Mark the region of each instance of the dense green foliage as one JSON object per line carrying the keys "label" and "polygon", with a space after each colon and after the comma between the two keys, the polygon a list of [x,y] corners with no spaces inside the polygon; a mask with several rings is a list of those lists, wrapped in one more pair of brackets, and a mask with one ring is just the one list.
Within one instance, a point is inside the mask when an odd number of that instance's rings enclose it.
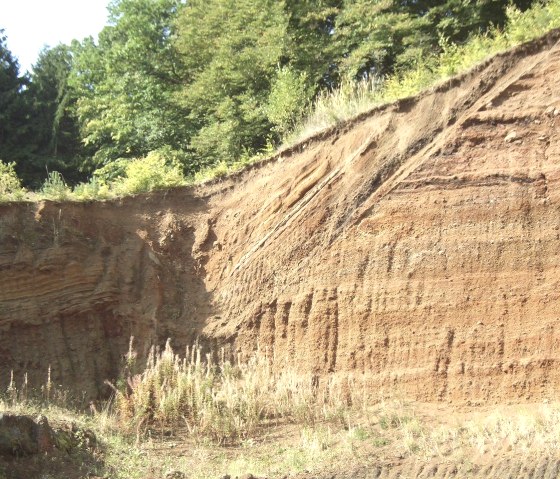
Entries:
{"label": "dense green foliage", "polygon": [[287,50],[286,19],[283,2],[275,0],[192,0],[182,10],[177,21],[178,35],[176,43],[184,63],[184,84],[181,100],[189,112],[188,120],[192,130],[190,144],[201,166],[237,159],[245,150],[256,151],[264,146],[272,126],[267,116],[265,107],[276,70]]}
{"label": "dense green foliage", "polygon": [[[528,0],[433,0],[301,0],[113,0],[109,6],[108,23],[96,40],[90,38],[42,50],[31,74],[20,75],[18,63],[7,47],[7,39],[0,29],[0,160],[12,162],[25,187],[42,188],[45,197],[63,198],[74,184],[76,197],[91,198],[144,191],[226,173],[243,165],[306,128],[300,125],[313,123],[312,131],[353,115],[374,103],[410,94],[483,58],[485,54],[509,46],[553,23],[535,29],[539,14],[549,20],[560,0],[550,0],[546,7],[537,2],[529,15],[521,14],[535,2]],[[512,25],[507,35],[501,30],[508,20]]]}
{"label": "dense green foliage", "polygon": [[180,4],[179,0],[119,0],[109,6],[109,25],[102,30],[97,44],[90,38],[73,45],[75,54],[73,71],[69,81],[78,94],[77,110],[83,143],[92,151],[92,164],[97,167],[119,158],[133,158],[165,146],[180,149],[186,147],[184,114],[173,96],[175,91],[182,86],[178,72],[182,70],[179,60],[171,41],[173,20]]}
{"label": "dense green foliage", "polygon": [[500,26],[506,21],[506,6],[510,3],[524,10],[532,3],[527,0],[518,0],[511,2],[492,0],[467,1],[463,0],[408,1],[386,0],[353,0],[344,4],[352,7],[343,8],[337,17],[334,40],[337,45],[341,72],[352,77],[361,77],[371,75],[381,75],[416,66],[427,55],[441,51],[441,39],[454,43],[461,43],[474,33],[484,32],[493,25]]}
{"label": "dense green foliage", "polygon": [[87,158],[87,151],[83,149],[79,134],[78,121],[76,109],[77,94],[67,82],[72,68],[72,53],[68,46],[60,45],[51,49],[45,49],[41,52],[32,72],[29,87],[25,93],[31,115],[28,122],[33,134],[30,140],[33,149],[24,162],[20,162],[19,169],[27,182],[37,184],[38,179],[55,170],[61,172],[69,181],[74,182],[85,178],[84,163]]}
{"label": "dense green foliage", "polygon": [[20,76],[18,62],[7,48],[5,32],[0,28],[0,160],[19,160],[25,158],[27,147],[27,129],[28,112],[23,90],[29,81],[26,77]]}

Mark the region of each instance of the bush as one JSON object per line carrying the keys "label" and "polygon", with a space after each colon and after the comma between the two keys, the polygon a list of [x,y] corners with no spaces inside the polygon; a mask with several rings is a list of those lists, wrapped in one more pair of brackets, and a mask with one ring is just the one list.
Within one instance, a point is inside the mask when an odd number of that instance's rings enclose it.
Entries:
{"label": "bush", "polygon": [[14,169],[15,163],[5,163],[0,160],[0,201],[18,200],[23,197],[25,190],[21,187],[21,183]]}
{"label": "bush", "polygon": [[72,191],[67,185],[62,175],[58,171],[50,172],[41,189],[41,192],[43,196],[49,199],[61,201],[66,199],[70,196]]}
{"label": "bush", "polygon": [[552,0],[544,3],[536,2],[529,10],[522,12],[510,5],[507,10],[508,24],[506,31],[507,38],[511,44],[516,44],[530,40],[544,34],[554,28],[560,28],[560,0]]}
{"label": "bush", "polygon": [[80,200],[90,200],[105,199],[110,197],[110,190],[108,185],[104,181],[100,180],[94,175],[89,182],[85,183],[81,183],[75,186],[73,190],[72,195],[75,199]]}
{"label": "bush", "polygon": [[100,184],[110,184],[110,183],[122,180],[126,175],[126,167],[130,160],[119,158],[94,171],[93,174],[92,179],[96,179]]}
{"label": "bush", "polygon": [[180,186],[185,184],[185,178],[180,165],[166,160],[166,158],[159,152],[155,151],[149,153],[146,157],[129,161],[126,165],[124,178],[115,182],[111,185],[117,194],[133,194],[151,191],[155,189],[159,189],[170,188]]}
{"label": "bush", "polygon": [[283,136],[294,128],[296,124],[300,122],[304,114],[312,95],[312,91],[307,85],[307,77],[305,73],[296,73],[288,67],[282,67],[278,72],[275,81],[273,82],[266,109],[268,119],[275,125],[274,130]]}

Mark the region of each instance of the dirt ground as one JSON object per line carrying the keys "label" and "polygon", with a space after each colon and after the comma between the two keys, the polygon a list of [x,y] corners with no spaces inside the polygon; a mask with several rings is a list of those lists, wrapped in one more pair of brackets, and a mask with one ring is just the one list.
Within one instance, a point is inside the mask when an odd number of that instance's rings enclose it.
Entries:
{"label": "dirt ground", "polygon": [[194,442],[179,433],[164,440],[160,437],[143,445],[144,450],[151,459],[153,478],[161,477],[161,470],[185,471],[192,478],[223,478],[226,474],[233,478],[251,474],[256,478],[324,479],[431,478],[437,479],[460,478],[477,478],[554,479],[560,476],[560,453],[558,438],[558,405],[527,404],[496,407],[460,407],[431,403],[392,402],[372,408],[353,418],[350,424],[317,424],[310,428],[292,425],[277,426],[266,429],[262,434],[235,447],[219,448]]}

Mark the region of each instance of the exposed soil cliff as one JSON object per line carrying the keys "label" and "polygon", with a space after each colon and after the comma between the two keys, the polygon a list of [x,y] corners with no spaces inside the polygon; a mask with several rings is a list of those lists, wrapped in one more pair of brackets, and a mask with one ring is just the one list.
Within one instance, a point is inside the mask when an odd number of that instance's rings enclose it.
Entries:
{"label": "exposed soil cliff", "polygon": [[27,370],[34,382],[44,381],[49,363],[55,380],[95,395],[105,378],[113,376],[133,334],[142,353],[153,343],[171,337],[178,348],[198,338],[252,352],[258,345],[273,352],[279,364],[291,363],[318,374],[353,371],[364,374],[372,392],[403,394],[421,400],[492,402],[551,398],[560,386],[560,140],[560,32],[553,32],[547,37],[490,60],[473,71],[420,96],[380,108],[340,128],[332,130],[243,173],[209,185],[108,202],[74,204],[49,202],[0,206],[0,357],[2,385],[13,368],[19,378]]}

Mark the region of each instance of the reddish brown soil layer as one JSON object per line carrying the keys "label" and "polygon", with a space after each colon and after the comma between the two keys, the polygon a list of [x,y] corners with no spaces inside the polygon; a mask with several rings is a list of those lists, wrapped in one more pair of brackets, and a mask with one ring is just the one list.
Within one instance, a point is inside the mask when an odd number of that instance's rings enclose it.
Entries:
{"label": "reddish brown soil layer", "polygon": [[27,370],[36,384],[44,379],[50,363],[55,380],[95,395],[104,379],[114,375],[132,334],[141,352],[170,336],[179,348],[200,336],[212,344],[230,344],[247,353],[259,346],[272,352],[279,364],[292,363],[319,374],[353,371],[366,374],[372,392],[404,394],[419,400],[490,402],[552,398],[560,386],[560,145],[558,131],[560,124],[560,32],[553,32],[547,37],[490,60],[473,71],[420,96],[383,107],[240,174],[209,185],[108,202],[74,204],[49,202],[0,206],[0,357],[2,385],[13,368],[18,378]]}

